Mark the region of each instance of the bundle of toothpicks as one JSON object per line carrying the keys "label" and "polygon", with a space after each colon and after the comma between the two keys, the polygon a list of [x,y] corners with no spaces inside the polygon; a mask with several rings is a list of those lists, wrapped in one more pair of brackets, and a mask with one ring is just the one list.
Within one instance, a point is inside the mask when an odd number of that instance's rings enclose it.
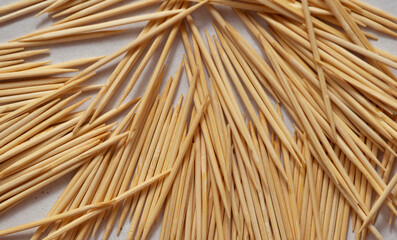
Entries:
{"label": "bundle of toothpicks", "polygon": [[[376,224],[380,208],[390,213],[390,224],[397,213],[397,175],[394,170],[394,161],[397,155],[397,78],[391,70],[397,68],[397,57],[372,45],[370,40],[377,40],[375,32],[397,38],[397,17],[360,0],[44,0],[20,0],[0,7],[0,25],[4,25],[22,18],[49,16],[55,20],[52,26],[34,28],[30,33],[0,44],[0,221],[8,221],[2,214],[24,204],[25,200],[60,179],[72,175],[70,182],[43,219],[0,230],[0,238],[9,235],[22,240],[21,232],[32,229],[30,239],[110,239],[124,228],[128,229],[127,239],[149,239],[157,223],[161,222],[160,239],[263,239],[332,240],[346,239],[350,230],[354,233],[354,239],[383,238]],[[57,63],[37,60],[53,46],[66,43],[102,42],[131,32],[140,30],[139,35],[117,50],[105,56],[95,56]],[[168,77],[167,64],[170,58],[179,58],[180,66]],[[102,68],[112,68],[104,84],[94,84]],[[212,19],[211,31],[200,28],[200,19]],[[238,28],[226,20],[225,10],[241,23]],[[177,43],[184,47],[184,52],[176,55],[173,49]],[[181,84],[189,85],[182,97],[177,94]],[[293,127],[288,127],[287,121],[292,121]]]}

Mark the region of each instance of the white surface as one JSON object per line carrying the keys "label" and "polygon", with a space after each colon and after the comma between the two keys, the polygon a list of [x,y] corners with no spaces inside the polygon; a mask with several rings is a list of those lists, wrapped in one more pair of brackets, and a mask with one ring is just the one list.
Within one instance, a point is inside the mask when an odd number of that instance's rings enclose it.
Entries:
{"label": "white surface", "polygon": [[[116,50],[135,38],[141,29],[144,23],[132,25],[127,33],[103,39],[83,41],[76,43],[72,43],[52,45],[46,47],[51,48],[51,54],[36,58],[38,60],[50,60],[54,63],[85,57],[100,56],[108,54]],[[0,217],[0,229],[3,229],[44,218],[48,211],[56,200],[72,176],[72,174],[70,174],[51,184],[39,191],[5,214]],[[30,32],[35,29],[39,29],[50,25],[53,21],[46,15],[36,18],[31,14],[25,17],[17,19],[9,23],[0,25],[0,42],[5,42]],[[166,62],[167,66],[165,79],[174,74],[181,60],[184,53],[183,46],[179,37],[175,42],[172,50]],[[376,223],[377,227],[385,239],[397,239],[397,225],[395,220],[391,226],[387,224],[389,217],[389,210],[383,209]],[[375,34],[379,37],[379,41],[373,43],[375,45],[397,56],[397,49],[394,47],[397,41],[379,33]],[[211,18],[204,9],[193,15],[201,32],[206,28],[212,33]],[[397,16],[397,4],[396,0],[364,0]],[[259,50],[256,44],[245,28],[230,11],[225,11],[225,17]],[[103,83],[115,67],[116,60],[101,70],[99,74],[95,78],[93,82],[98,83]],[[150,76],[150,72],[146,71],[133,92],[130,97],[131,98],[141,95],[145,88],[145,80]],[[10,240],[28,239],[34,231],[32,230],[6,237],[0,238]],[[113,232],[110,239],[126,239],[129,226],[127,222],[122,232],[119,237]],[[184,75],[177,96],[181,93],[186,93],[188,86]],[[156,228],[152,233],[151,238],[158,239],[160,228],[158,224]],[[11,3],[17,0],[1,0],[0,5]],[[354,237],[350,232],[348,239],[354,239]],[[149,70],[153,68],[153,62],[148,68]],[[149,8],[145,11],[153,10]],[[102,236],[102,231],[99,236]]]}

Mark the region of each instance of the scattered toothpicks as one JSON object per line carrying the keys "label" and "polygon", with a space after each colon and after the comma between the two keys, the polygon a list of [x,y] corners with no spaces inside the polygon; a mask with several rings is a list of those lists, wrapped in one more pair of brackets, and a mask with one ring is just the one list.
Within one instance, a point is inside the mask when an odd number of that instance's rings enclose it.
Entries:
{"label": "scattered toothpicks", "polygon": [[[70,173],[74,175],[44,219],[1,230],[0,237],[37,227],[31,239],[91,239],[103,233],[103,239],[112,239],[113,228],[118,235],[128,223],[127,239],[148,239],[156,221],[161,221],[160,239],[347,239],[350,220],[355,239],[366,239],[370,233],[377,239],[383,239],[375,224],[381,207],[386,206],[392,217],[397,214],[397,175],[393,175],[397,141],[397,79],[390,68],[397,69],[397,57],[373,46],[368,39],[376,39],[373,30],[397,38],[397,17],[360,0],[193,0],[189,1],[157,0],[126,1],[116,0],[20,0],[0,8],[0,24],[6,24],[32,13],[39,17],[48,13],[55,23],[0,44],[0,215],[10,211],[34,193]],[[147,22],[136,37],[119,49],[105,56],[84,58],[55,63],[51,61],[50,48],[56,44],[104,39],[137,30],[138,22]],[[97,79],[96,73],[113,61],[117,62],[103,84],[93,84]],[[179,55],[180,64],[173,76],[168,76],[170,63],[176,56],[174,50],[179,43],[184,49]],[[251,40],[229,21],[228,14],[240,20],[252,36]],[[177,96],[179,84],[189,83],[186,95]],[[201,27],[201,19],[212,21],[212,26]],[[140,13],[148,9],[157,9],[151,13]]]}

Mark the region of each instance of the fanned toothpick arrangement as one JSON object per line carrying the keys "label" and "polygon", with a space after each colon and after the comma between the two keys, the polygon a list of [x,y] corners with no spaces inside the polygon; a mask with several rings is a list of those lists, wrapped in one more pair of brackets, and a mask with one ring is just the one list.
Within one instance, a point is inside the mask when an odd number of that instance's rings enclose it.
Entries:
{"label": "fanned toothpick arrangement", "polygon": [[[390,211],[390,223],[397,212],[397,175],[393,174],[394,161],[397,155],[397,79],[390,68],[397,69],[397,57],[373,46],[368,39],[377,39],[372,30],[397,38],[397,18],[360,0],[146,0],[132,1],[110,0],[20,0],[0,8],[0,25],[32,13],[39,15],[48,14],[54,18],[54,24],[0,44],[0,214],[16,207],[32,194],[70,173],[75,174],[44,219],[0,231],[0,237],[35,228],[32,239],[109,239],[113,230],[118,233],[128,225],[128,239],[147,239],[156,221],[161,221],[160,239],[346,239],[350,224],[356,239],[365,239],[371,235],[377,239],[383,239],[375,225],[380,208],[385,207]],[[124,27],[138,22],[146,22],[139,35],[116,51],[105,56],[85,58],[53,64],[48,61],[28,61],[49,52],[51,44],[101,39],[131,31]],[[172,47],[180,42],[186,52],[180,56],[180,66],[173,76],[166,80],[167,61],[171,57]],[[233,12],[235,18],[240,20],[257,44],[253,47],[240,31],[223,17],[223,11]],[[104,85],[94,85],[97,71],[117,58],[116,65]],[[200,18],[212,18],[214,35],[196,25]],[[185,96],[175,97],[181,80],[190,84]],[[288,129],[282,109],[293,120],[294,132]],[[146,89],[136,95],[137,82]],[[145,9],[157,9],[150,13],[140,14]],[[151,62],[150,75],[144,74]]]}

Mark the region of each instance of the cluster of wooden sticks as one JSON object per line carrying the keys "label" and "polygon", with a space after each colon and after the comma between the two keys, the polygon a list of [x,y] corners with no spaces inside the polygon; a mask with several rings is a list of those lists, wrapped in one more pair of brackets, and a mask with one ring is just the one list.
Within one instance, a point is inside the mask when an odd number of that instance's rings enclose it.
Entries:
{"label": "cluster of wooden sticks", "polygon": [[[128,217],[131,221],[127,239],[146,239],[162,211],[161,239],[346,239],[350,219],[356,239],[365,239],[371,233],[376,239],[383,239],[373,223],[381,207],[386,206],[391,211],[390,222],[397,211],[397,175],[392,175],[397,143],[397,79],[389,68],[397,69],[397,57],[372,46],[368,39],[377,39],[366,28],[397,37],[397,18],[360,0],[142,0],[138,1],[114,0],[22,0],[0,7],[0,24],[33,12],[52,14],[57,21],[52,25],[0,45],[0,214],[16,206],[33,193],[73,171],[74,177],[44,219],[0,231],[0,237],[38,227],[31,239],[88,239],[97,235],[102,224],[105,228],[104,239],[108,239],[115,225],[119,234]],[[126,31],[113,28],[148,20],[138,37],[123,47],[107,56],[80,59],[56,64],[48,62],[25,62],[26,58],[45,53],[50,49],[26,50],[31,47],[109,37]],[[167,57],[179,33],[186,52],[179,68],[160,94]],[[219,12],[218,7],[231,9],[257,40],[267,58],[263,58]],[[200,8],[213,18],[216,37],[198,29],[191,14]],[[104,85],[82,85],[95,77],[95,71],[122,55],[122,57]],[[127,100],[150,60],[156,63],[142,96],[131,101]],[[173,106],[176,91],[183,75],[189,83],[189,92]],[[75,110],[91,98],[77,99],[82,92],[99,91],[84,111]],[[284,122],[281,107],[285,108],[295,123],[295,131],[292,135]],[[141,9],[157,6],[158,11],[148,14],[135,14]],[[107,112],[111,99],[118,99],[118,104]],[[121,97],[116,93],[122,84],[126,86]],[[77,71],[73,77],[56,76]],[[118,116],[122,116],[120,123],[112,122]],[[119,19],[120,14],[133,16]],[[79,71],[82,65],[90,65]]]}

